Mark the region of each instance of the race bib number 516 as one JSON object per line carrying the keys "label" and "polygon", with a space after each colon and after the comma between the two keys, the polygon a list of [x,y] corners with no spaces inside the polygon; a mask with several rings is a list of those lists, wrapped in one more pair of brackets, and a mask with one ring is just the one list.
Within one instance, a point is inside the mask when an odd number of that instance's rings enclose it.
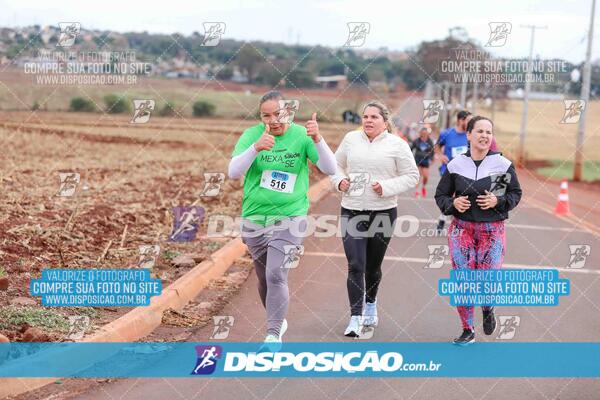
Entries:
{"label": "race bib number 516", "polygon": [[272,170],[265,170],[262,174],[260,186],[266,189],[282,193],[292,193],[295,185],[297,175],[295,174],[280,171]]}

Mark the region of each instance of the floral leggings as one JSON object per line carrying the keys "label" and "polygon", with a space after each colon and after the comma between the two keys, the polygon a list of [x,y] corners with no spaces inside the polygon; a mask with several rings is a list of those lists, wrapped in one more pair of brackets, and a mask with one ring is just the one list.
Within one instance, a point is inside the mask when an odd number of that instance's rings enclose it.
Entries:
{"label": "floral leggings", "polygon": [[[499,269],[502,265],[505,253],[505,230],[504,221],[486,222],[475,222],[465,221],[454,218],[450,225],[448,238],[452,269]],[[464,329],[474,329],[474,306],[456,306]],[[493,310],[492,306],[482,306],[483,311]]]}

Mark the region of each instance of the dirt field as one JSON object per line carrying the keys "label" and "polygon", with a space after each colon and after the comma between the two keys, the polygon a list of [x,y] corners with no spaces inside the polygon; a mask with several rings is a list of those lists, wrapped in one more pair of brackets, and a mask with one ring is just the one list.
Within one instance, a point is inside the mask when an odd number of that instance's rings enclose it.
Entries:
{"label": "dirt field", "polygon": [[[197,239],[190,243],[174,243],[167,240],[172,228],[172,207],[195,204],[204,207],[207,215],[218,213],[237,216],[241,207],[242,189],[239,181],[226,180],[217,197],[199,197],[204,185],[203,172],[226,172],[231,150],[243,129],[254,124],[255,120],[153,118],[147,125],[130,125],[129,116],[44,112],[0,112],[0,139],[4,153],[0,163],[2,190],[0,197],[0,264],[8,274],[11,283],[8,291],[0,291],[0,309],[4,310],[0,331],[13,340],[22,340],[23,323],[42,326],[51,339],[61,340],[68,328],[61,319],[66,315],[79,315],[88,312],[97,326],[127,311],[122,308],[106,308],[93,310],[41,308],[39,300],[29,297],[29,280],[38,277],[43,268],[137,268],[140,245],[161,244],[161,253],[152,273],[162,279],[164,287],[188,270],[173,265],[172,259],[180,254],[194,254],[195,261],[200,262],[221,246],[226,239],[206,239],[206,218],[200,229]],[[81,178],[74,195],[70,197],[58,196],[60,172],[78,172]],[[332,124],[322,124],[321,130],[331,143],[338,143],[348,127]]]}

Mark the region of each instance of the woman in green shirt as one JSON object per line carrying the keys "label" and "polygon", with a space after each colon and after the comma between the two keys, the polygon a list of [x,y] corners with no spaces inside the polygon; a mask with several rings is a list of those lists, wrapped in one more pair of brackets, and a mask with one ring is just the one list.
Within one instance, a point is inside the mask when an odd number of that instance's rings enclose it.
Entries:
{"label": "woman in green shirt", "polygon": [[284,99],[280,92],[270,91],[262,97],[259,103],[261,123],[246,129],[236,144],[229,167],[229,178],[240,179],[245,173],[241,233],[243,242],[247,245],[252,256],[258,280],[258,290],[267,315],[266,343],[279,343],[287,328],[286,314],[289,302],[287,279],[290,262],[298,258],[307,227],[309,176],[308,159],[327,175],[336,173],[336,158],[320,134],[315,112],[305,126],[280,121],[280,100]]}

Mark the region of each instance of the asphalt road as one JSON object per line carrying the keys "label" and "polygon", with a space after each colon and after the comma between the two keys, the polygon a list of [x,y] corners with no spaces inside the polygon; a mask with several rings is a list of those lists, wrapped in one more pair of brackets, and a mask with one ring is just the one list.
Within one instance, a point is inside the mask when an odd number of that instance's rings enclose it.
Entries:
{"label": "asphalt road", "polygon": [[[219,379],[215,378],[183,379],[128,379],[105,385],[77,398],[90,400],[139,399],[287,399],[437,399],[597,399],[600,391],[600,379],[528,379],[482,378],[472,379],[430,378],[361,379],[348,377],[333,379]],[[498,338],[500,327],[491,337],[482,334],[480,310],[476,311],[477,341],[550,342],[583,341],[597,341],[600,328],[600,260],[598,236],[572,222],[557,218],[537,203],[533,204],[527,200],[539,195],[540,186],[530,179],[524,188],[525,194],[523,201],[511,215],[507,227],[507,242],[506,267],[523,267],[550,266],[560,268],[560,276],[571,280],[571,295],[562,299],[557,307],[498,307],[496,316],[517,316],[520,320],[512,339]],[[399,216],[411,215],[418,218],[425,235],[393,238],[383,265],[384,274],[378,298],[380,323],[370,341],[447,342],[460,332],[458,315],[445,298],[437,294],[437,280],[448,275],[449,265],[445,264],[440,268],[424,268],[429,255],[428,245],[447,244],[447,238],[426,236],[439,214],[432,197],[415,200],[410,191],[399,198]],[[305,242],[305,253],[299,266],[290,273],[291,304],[288,316],[289,328],[285,341],[353,341],[342,334],[349,317],[346,289],[346,262],[340,237],[318,238],[310,237]],[[265,328],[264,311],[258,298],[256,276],[252,274],[241,290],[220,314],[235,316],[235,322],[226,341],[263,341]],[[570,260],[569,245],[586,244],[591,246],[591,253],[582,269],[565,268]],[[339,215],[339,197],[332,193],[310,210],[313,215],[324,214]],[[194,334],[190,341],[207,342],[212,334],[212,326],[207,326]],[[439,177],[432,167],[431,194]]]}

